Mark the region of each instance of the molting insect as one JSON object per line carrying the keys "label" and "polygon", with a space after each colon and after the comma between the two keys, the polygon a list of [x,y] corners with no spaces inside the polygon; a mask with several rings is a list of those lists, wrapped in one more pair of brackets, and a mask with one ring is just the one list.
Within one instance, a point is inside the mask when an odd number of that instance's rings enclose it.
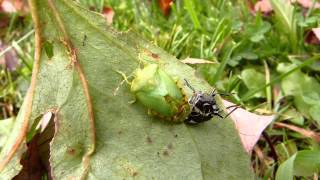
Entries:
{"label": "molting insect", "polygon": [[188,101],[191,107],[191,111],[188,117],[186,118],[184,122],[188,124],[196,124],[204,122],[210,120],[214,116],[219,116],[220,118],[224,118],[223,117],[220,113],[221,111],[218,106],[215,99],[214,98],[217,93],[216,93],[214,89],[210,94],[208,93],[204,93],[200,91],[196,91],[188,82],[185,78],[185,82],[188,87],[193,91],[193,95]]}
{"label": "molting insect", "polygon": [[181,88],[177,85],[176,81],[156,64],[147,64],[141,69],[137,69],[135,73],[135,77],[131,84],[131,92],[133,92],[135,96],[144,106],[148,108],[149,114],[154,115],[162,119],[177,122],[182,122],[188,114],[189,110],[189,105],[185,96]]}

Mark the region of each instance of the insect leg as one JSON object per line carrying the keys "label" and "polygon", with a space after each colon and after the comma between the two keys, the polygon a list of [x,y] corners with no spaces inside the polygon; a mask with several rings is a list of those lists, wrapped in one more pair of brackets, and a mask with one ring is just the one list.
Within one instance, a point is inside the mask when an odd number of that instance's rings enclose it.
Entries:
{"label": "insect leg", "polygon": [[225,108],[228,109],[229,109],[233,107],[240,107],[240,105],[232,105]]}
{"label": "insect leg", "polygon": [[193,93],[197,92],[195,90],[189,83],[186,79],[184,79],[185,83],[193,92]]}
{"label": "insect leg", "polygon": [[224,118],[221,114],[217,113],[214,115],[216,115],[223,119]]}
{"label": "insect leg", "polygon": [[210,94],[213,98],[217,93],[216,94],[216,89],[214,89]]}

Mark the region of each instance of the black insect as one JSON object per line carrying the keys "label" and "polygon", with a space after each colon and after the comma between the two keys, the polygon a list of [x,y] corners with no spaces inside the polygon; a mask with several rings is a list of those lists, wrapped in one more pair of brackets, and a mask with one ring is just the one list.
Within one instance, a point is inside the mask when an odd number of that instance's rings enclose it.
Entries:
{"label": "black insect", "polygon": [[[214,97],[219,93],[214,92],[217,91],[214,89],[210,94],[206,93],[203,93],[200,91],[197,92],[188,82],[185,78],[186,85],[193,91],[193,95],[188,101],[191,107],[191,112],[185,120],[184,122],[188,124],[196,124],[204,122],[210,120],[213,116],[217,116],[221,118],[227,118],[230,114],[234,112],[240,106],[236,105],[232,105],[228,107],[226,107],[226,109],[233,108],[235,109],[232,110],[224,117],[220,114],[222,111],[218,106]],[[218,94],[222,95],[230,95],[228,94],[220,93]]]}
{"label": "black insect", "polygon": [[188,101],[191,107],[191,112],[184,122],[188,124],[196,124],[204,122],[210,120],[214,116],[219,116],[220,118],[224,118],[223,117],[220,113],[221,113],[221,111],[218,106],[214,97],[217,94],[214,89],[210,94],[208,93],[204,93],[200,91],[195,91],[195,89],[189,84],[187,80],[185,80],[186,84],[189,88],[193,90],[193,95]]}

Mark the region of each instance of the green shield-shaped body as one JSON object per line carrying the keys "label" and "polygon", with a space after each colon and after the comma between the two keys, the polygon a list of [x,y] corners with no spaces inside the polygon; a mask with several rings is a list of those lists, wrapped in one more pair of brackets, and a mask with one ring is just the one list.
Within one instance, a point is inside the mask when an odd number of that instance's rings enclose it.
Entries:
{"label": "green shield-shaped body", "polygon": [[188,110],[188,104],[182,91],[177,85],[176,83],[165,71],[161,70],[159,66],[155,64],[148,64],[142,69],[137,70],[133,81],[131,85],[131,90],[139,101],[150,110],[152,114],[157,115],[164,118],[164,119],[181,122],[186,114]]}

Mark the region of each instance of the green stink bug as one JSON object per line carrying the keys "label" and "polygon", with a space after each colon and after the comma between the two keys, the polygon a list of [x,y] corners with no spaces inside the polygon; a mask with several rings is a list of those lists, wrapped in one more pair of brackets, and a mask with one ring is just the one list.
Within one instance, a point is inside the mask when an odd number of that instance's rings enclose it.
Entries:
{"label": "green stink bug", "polygon": [[158,116],[164,119],[173,121],[178,122],[183,122],[189,111],[189,106],[185,96],[182,92],[182,90],[171,77],[156,64],[148,64],[142,69],[138,69],[135,73],[135,77],[131,84],[131,90],[135,95],[138,100],[146,107],[148,108],[150,113],[154,115]]}

